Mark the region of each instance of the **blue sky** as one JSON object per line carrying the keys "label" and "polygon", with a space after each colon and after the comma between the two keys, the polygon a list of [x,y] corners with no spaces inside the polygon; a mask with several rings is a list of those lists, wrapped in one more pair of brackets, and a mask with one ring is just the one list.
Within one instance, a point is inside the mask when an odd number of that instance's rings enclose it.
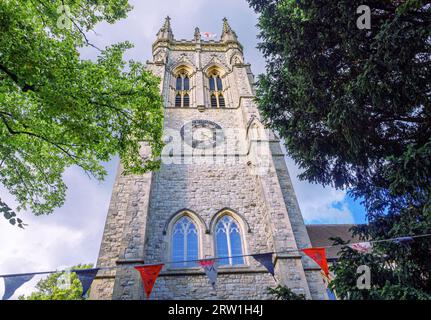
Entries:
{"label": "blue sky", "polygon": [[[56,210],[52,215],[36,217],[27,212],[22,216],[29,225],[24,231],[11,226],[6,221],[0,221],[0,242],[2,246],[0,253],[0,274],[62,269],[80,263],[95,263],[97,258],[118,160],[116,158],[106,164],[109,173],[104,182],[91,180],[78,168],[69,168],[64,175],[68,188],[65,206]],[[257,17],[244,0],[220,0],[216,1],[200,0],[166,0],[162,1],[129,1],[136,7],[126,19],[113,25],[104,24],[98,25],[94,33],[87,34],[92,42],[101,47],[121,41],[128,40],[135,44],[135,48],[129,51],[126,58],[144,62],[151,58],[151,45],[166,15],[170,15],[174,34],[177,39],[192,39],[195,26],[200,27],[201,32],[209,31],[220,35],[222,28],[222,18],[226,16],[244,46],[246,62],[251,63],[253,72],[257,74],[264,72],[264,60],[256,48],[258,31],[256,27]],[[328,188],[298,180],[297,176],[300,172],[291,159],[286,158],[288,166],[302,212],[306,223],[364,223],[364,211],[362,206],[348,197],[345,191]],[[17,291],[16,295],[30,292],[40,277],[36,277]],[[0,197],[12,206],[17,205],[6,190],[0,186]],[[95,49],[86,49],[82,51],[83,58],[94,59],[96,55]],[[0,280],[0,296],[3,291],[3,284]]]}

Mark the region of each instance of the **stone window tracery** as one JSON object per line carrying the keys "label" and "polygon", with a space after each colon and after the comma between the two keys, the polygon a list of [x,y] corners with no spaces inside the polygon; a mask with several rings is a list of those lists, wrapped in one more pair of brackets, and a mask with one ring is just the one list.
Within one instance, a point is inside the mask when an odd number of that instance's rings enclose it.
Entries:
{"label": "stone window tracery", "polygon": [[183,71],[177,75],[175,83],[175,107],[189,107],[190,105],[190,78],[187,72]]}
{"label": "stone window tracery", "polygon": [[220,259],[219,262],[220,265],[244,265],[244,257],[240,256],[243,254],[243,249],[241,235],[241,231],[238,223],[231,215],[225,215],[220,218],[215,227],[216,255],[218,257],[227,257],[224,259]]}
{"label": "stone window tracery", "polygon": [[175,223],[172,229],[171,243],[172,245],[172,266],[177,268],[186,267],[191,267],[196,266],[196,262],[190,261],[191,260],[197,260],[199,255],[199,239],[198,230],[196,225],[191,218],[187,216],[183,216]]}
{"label": "stone window tracery", "polygon": [[223,82],[218,71],[214,71],[210,73],[209,78],[210,103],[211,107],[214,108],[223,108],[227,105],[225,105],[225,101],[223,93]]}

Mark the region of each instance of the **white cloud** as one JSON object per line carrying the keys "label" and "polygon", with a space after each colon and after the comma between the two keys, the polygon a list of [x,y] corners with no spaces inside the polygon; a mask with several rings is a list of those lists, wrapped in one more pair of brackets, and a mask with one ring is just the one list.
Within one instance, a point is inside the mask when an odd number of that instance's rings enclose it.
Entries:
{"label": "white cloud", "polygon": [[[112,187],[114,175],[114,167],[118,160],[113,160],[107,166],[111,173],[105,182],[100,183],[95,180],[90,180],[81,169],[74,167],[67,170],[63,176],[68,187],[66,203],[63,207],[58,209],[52,215],[35,217],[29,213],[20,214],[20,217],[29,225],[23,230],[9,224],[0,216],[0,241],[2,248],[0,252],[0,274],[31,272],[54,270],[59,270],[81,263],[95,263],[97,258]],[[29,293],[34,285],[42,277],[37,277],[18,290],[14,296],[15,298],[20,294]],[[11,206],[15,207],[16,203],[4,188],[0,188],[0,194],[2,199]],[[3,281],[0,281],[0,296],[3,292]]]}
{"label": "white cloud", "polygon": [[346,193],[347,192],[328,187],[325,188],[320,185],[314,184],[299,180],[297,176],[301,173],[298,167],[297,167],[292,159],[288,158],[287,163],[289,171],[294,187],[305,223],[331,223],[335,224],[342,223],[354,223],[353,215],[350,211],[345,200]]}

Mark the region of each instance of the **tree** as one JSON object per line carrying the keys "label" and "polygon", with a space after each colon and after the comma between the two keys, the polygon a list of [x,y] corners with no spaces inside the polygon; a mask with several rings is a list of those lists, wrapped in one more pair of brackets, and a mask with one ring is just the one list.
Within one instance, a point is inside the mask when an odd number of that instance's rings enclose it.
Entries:
{"label": "tree", "polygon": [[[36,291],[27,296],[19,296],[19,300],[86,300],[82,296],[82,285],[77,275],[73,272],[69,273],[63,272],[58,272],[50,275],[44,279],[40,280],[36,285]],[[86,265],[78,265],[71,268],[73,269],[88,269],[93,267],[90,263]]]}
{"label": "tree", "polygon": [[[249,0],[250,5],[259,13],[260,42],[259,47],[267,61],[266,74],[259,77],[257,92],[259,107],[267,125],[279,133],[284,140],[289,153],[302,170],[300,179],[348,190],[350,195],[364,204],[369,223],[353,230],[363,240],[371,239],[376,240],[408,235],[431,234],[431,19],[431,5],[425,1],[350,1],[325,2],[314,0],[295,0],[273,1]],[[349,292],[355,291],[355,281],[345,282],[356,272],[356,268],[365,258],[372,266],[384,264],[386,272],[374,275],[385,277],[375,283],[377,295],[367,295],[371,297],[406,299],[431,295],[431,238],[422,237],[407,245],[385,242],[377,243],[374,249],[375,255],[365,257],[356,255],[344,248],[339,265],[334,269],[338,274],[335,282],[338,297],[349,298]],[[358,30],[356,9],[364,3],[371,8],[371,29]]]}
{"label": "tree", "polygon": [[272,288],[268,287],[267,289],[269,294],[273,296],[277,300],[306,300],[305,295],[301,294],[297,294],[292,291],[292,290],[285,286],[278,285],[276,288]]}
{"label": "tree", "polygon": [[[97,23],[104,21],[112,23],[124,17],[131,8],[126,0],[95,0],[87,1],[7,0],[0,2],[0,181],[17,200],[19,204],[17,210],[30,209],[37,215],[50,213],[64,203],[66,187],[62,179],[65,168],[73,165],[81,167],[90,176],[101,180],[106,174],[101,162],[110,160],[113,155],[119,154],[126,174],[137,174],[158,168],[159,164],[158,158],[162,148],[162,101],[159,91],[159,79],[151,74],[141,63],[135,61],[123,62],[123,53],[133,46],[127,42],[113,45],[102,50],[98,49],[88,41],[85,33],[92,30]],[[91,47],[99,54],[96,61],[84,60],[80,58],[79,50],[84,47]],[[10,207],[1,201],[0,210],[12,224],[22,225],[10,211]],[[152,149],[152,154],[144,159],[140,154],[140,144],[144,140]]]}

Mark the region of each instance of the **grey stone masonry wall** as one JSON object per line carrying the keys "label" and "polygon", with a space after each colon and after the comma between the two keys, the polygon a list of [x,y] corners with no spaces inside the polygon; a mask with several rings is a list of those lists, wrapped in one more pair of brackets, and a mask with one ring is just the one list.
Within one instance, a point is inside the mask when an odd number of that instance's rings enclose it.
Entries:
{"label": "grey stone masonry wall", "polygon": [[[319,267],[300,253],[300,249],[311,245],[278,140],[273,133],[264,129],[254,98],[253,75],[249,64],[245,64],[241,44],[225,19],[221,41],[203,41],[197,28],[193,41],[175,41],[168,18],[157,35],[153,48],[153,60],[148,63],[148,69],[161,79],[160,88],[164,101],[164,128],[166,145],[163,151],[161,170],[138,176],[123,176],[119,167],[113,191],[97,266],[117,266],[115,270],[99,272],[92,286],[90,299],[145,299],[141,278],[132,266],[165,262],[164,267],[154,287],[151,299],[270,299],[266,288],[282,284],[310,299],[327,299]],[[243,254],[274,252],[275,278],[250,256],[244,257],[244,265],[220,266],[216,289],[212,288],[200,267],[176,268],[169,263],[172,259],[172,229],[176,220],[185,215],[192,219],[198,230],[198,258],[216,257],[215,224],[225,214],[230,215],[239,223]],[[181,134],[181,129],[196,120],[216,124],[222,133],[215,146],[205,149],[193,147]],[[178,91],[175,83],[179,72],[186,73],[190,80],[188,92]],[[215,75],[220,76],[223,86],[217,93],[210,89],[209,78]],[[175,107],[175,97],[186,93],[190,96],[190,105],[186,107]],[[225,108],[211,107],[211,95],[224,96]],[[151,152],[144,144],[142,153]]]}

